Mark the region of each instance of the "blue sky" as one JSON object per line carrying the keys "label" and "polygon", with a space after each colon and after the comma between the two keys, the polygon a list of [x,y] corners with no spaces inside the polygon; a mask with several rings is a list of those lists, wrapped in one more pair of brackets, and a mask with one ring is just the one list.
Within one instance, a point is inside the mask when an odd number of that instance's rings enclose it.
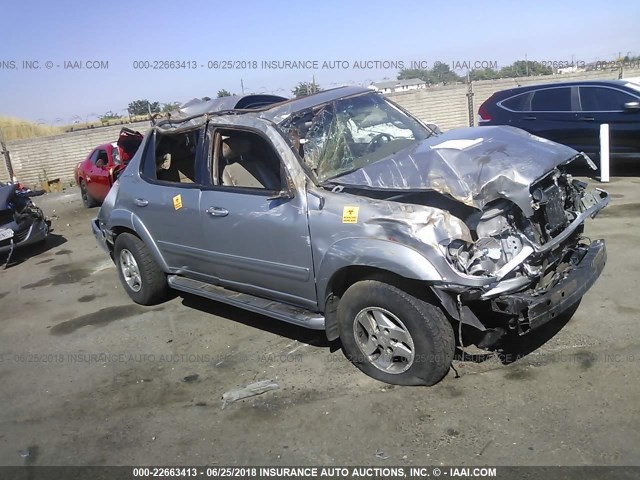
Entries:
{"label": "blue sky", "polygon": [[[488,1],[478,2],[374,1],[263,2],[255,1],[112,1],[108,2],[5,0],[0,11],[2,25],[0,53],[0,94],[0,114],[53,124],[68,124],[76,116],[85,119],[110,110],[123,114],[130,101],[142,98],[161,102],[184,101],[197,96],[214,96],[221,87],[239,94],[241,78],[247,92],[271,92],[287,95],[297,82],[315,80],[323,87],[395,78],[396,70],[352,69],[353,62],[375,60],[442,62],[489,60],[503,66],[527,55],[529,60],[589,61],[611,59],[619,52],[640,55],[640,32],[637,27],[640,3],[636,0],[607,3],[586,0],[561,2],[541,0],[525,5],[510,1]],[[337,60],[349,62],[349,69],[287,70],[208,70],[208,60],[258,61],[267,60],[316,60],[320,62]],[[135,60],[196,60],[196,70],[137,70],[132,67]],[[108,70],[64,70],[64,61],[108,60]],[[40,69],[30,70],[20,68],[23,60],[38,60]],[[6,68],[10,61],[16,62],[17,69]],[[51,69],[44,68],[46,60],[54,63]]]}

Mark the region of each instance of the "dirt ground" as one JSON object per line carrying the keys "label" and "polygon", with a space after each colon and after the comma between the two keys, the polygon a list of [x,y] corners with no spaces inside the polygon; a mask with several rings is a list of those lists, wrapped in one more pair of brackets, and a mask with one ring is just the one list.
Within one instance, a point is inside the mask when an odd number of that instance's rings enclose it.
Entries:
{"label": "dirt ground", "polygon": [[[120,285],[114,267],[93,240],[88,221],[99,211],[83,209],[76,189],[35,199],[52,219],[55,230],[46,248],[21,253],[12,267],[0,273],[0,464],[5,465],[254,465],[258,464],[403,465],[640,465],[640,321],[640,255],[636,254],[640,239],[640,178],[616,177],[604,188],[612,192],[612,204],[586,226],[589,237],[606,239],[609,259],[604,272],[570,320],[555,324],[511,347],[513,354],[527,354],[516,362],[501,362],[494,355],[478,356],[469,361],[456,360],[448,376],[434,387],[393,387],[370,379],[351,366],[336,344],[328,344],[321,332],[308,331],[221,304],[180,295],[162,305],[148,308],[132,304]],[[237,387],[270,378],[280,389],[223,407],[222,393]]]}

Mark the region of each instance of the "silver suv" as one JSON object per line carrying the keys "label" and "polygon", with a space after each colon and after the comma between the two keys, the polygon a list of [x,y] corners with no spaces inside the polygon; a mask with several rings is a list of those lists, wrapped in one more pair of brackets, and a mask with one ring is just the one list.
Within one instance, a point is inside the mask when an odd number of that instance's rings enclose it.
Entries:
{"label": "silver suv", "polygon": [[505,334],[525,334],[575,307],[603,270],[606,254],[603,240],[589,241],[582,236],[584,221],[609,203],[606,191],[587,191],[586,184],[569,176],[565,167],[570,161],[591,161],[579,152],[510,127],[465,128],[438,134],[378,93],[359,88],[343,87],[302,98],[245,109],[222,110],[204,102],[199,108],[189,105],[192,116],[161,121],[144,136],[143,143],[110,192],[92,225],[95,236],[113,259],[124,288],[135,302],[146,305],[163,301],[170,288],[213,299],[311,329],[325,330],[328,340],[340,339],[346,356],[365,373],[381,381],[401,385],[435,384],[448,372],[457,342],[493,348]]}

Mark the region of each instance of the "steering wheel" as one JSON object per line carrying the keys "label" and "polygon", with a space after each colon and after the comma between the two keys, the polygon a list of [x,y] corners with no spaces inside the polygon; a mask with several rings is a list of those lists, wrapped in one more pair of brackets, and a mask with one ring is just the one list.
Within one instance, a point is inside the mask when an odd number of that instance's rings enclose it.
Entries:
{"label": "steering wheel", "polygon": [[[378,148],[380,144],[384,143],[388,143],[395,139],[393,136],[387,133],[380,133],[372,137],[368,144],[366,148],[366,153],[370,153],[374,151]],[[383,141],[382,139],[387,139]]]}

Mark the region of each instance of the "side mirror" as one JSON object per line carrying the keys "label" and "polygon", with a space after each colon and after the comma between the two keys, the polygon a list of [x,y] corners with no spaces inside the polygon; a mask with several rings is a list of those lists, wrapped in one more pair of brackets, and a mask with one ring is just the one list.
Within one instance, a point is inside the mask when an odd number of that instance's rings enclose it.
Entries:
{"label": "side mirror", "polygon": [[636,112],[640,111],[640,102],[636,101],[631,101],[633,102],[627,102],[623,104],[623,110],[627,112]]}

